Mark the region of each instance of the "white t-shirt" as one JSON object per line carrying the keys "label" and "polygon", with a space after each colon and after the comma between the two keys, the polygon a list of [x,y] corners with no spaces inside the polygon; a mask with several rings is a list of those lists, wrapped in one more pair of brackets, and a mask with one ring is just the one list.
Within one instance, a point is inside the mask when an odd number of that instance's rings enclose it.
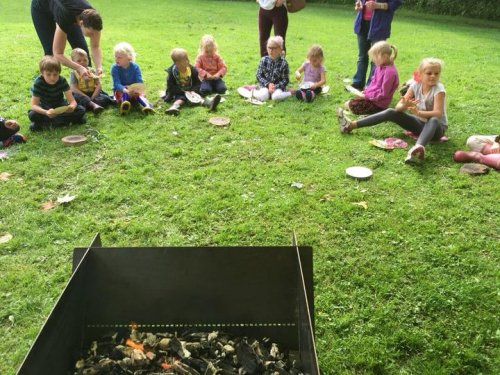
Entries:
{"label": "white t-shirt", "polygon": [[260,7],[266,10],[270,10],[274,8],[276,3],[276,0],[258,0]]}
{"label": "white t-shirt", "polygon": [[[427,111],[432,111],[434,107],[434,96],[441,92],[446,93],[445,89],[443,84],[439,82],[434,86],[424,95],[422,92],[422,83],[413,82],[410,88],[414,94],[414,98],[420,102],[417,105],[418,110]],[[446,125],[448,124],[446,110],[446,95],[445,97],[443,107],[443,113],[441,118],[439,119],[442,124]],[[426,121],[427,119],[421,119]]]}

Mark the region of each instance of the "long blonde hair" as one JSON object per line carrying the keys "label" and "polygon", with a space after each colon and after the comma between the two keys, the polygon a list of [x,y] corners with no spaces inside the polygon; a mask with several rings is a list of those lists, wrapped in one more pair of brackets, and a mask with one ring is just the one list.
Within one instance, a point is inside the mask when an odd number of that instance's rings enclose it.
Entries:
{"label": "long blonde hair", "polygon": [[372,60],[374,59],[374,56],[388,55],[390,58],[391,63],[393,63],[397,56],[398,51],[396,46],[392,45],[385,41],[379,41],[372,45],[372,46],[368,52],[369,55]]}
{"label": "long blonde hair", "polygon": [[207,34],[203,36],[202,36],[199,47],[198,53],[201,54],[205,53],[206,51],[207,46],[212,46],[213,48],[213,53],[216,53],[218,49],[217,42],[216,44],[214,37],[211,35]]}

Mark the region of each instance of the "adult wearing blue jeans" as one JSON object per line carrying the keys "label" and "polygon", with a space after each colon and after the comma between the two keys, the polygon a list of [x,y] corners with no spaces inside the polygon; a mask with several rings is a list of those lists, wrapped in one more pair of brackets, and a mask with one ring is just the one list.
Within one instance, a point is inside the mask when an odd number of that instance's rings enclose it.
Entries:
{"label": "adult wearing blue jeans", "polygon": [[[85,67],[73,61],[65,56],[64,51],[68,41],[72,48],[81,48],[86,51],[88,56],[92,56],[95,64],[95,70],[98,75],[102,74],[102,52],[100,46],[100,38],[102,27],[102,19],[99,14],[90,4],[87,0],[32,0],[31,5],[31,12],[33,23],[39,39],[43,47],[45,55],[53,55],[63,65],[79,72],[81,77],[86,78],[91,78],[92,76],[88,67]],[[91,50],[90,55],[85,37],[89,37]]]}
{"label": "adult wearing blue jeans", "polygon": [[384,40],[390,37],[391,29],[391,24],[395,10],[402,4],[402,0],[356,0],[355,9],[357,12],[354,24],[354,31],[357,35],[358,47],[358,53],[357,70],[353,77],[352,86],[360,90],[369,84],[375,68],[373,63],[371,64],[370,73],[366,81],[366,76],[368,68],[369,60],[368,52],[372,45],[379,41]]}

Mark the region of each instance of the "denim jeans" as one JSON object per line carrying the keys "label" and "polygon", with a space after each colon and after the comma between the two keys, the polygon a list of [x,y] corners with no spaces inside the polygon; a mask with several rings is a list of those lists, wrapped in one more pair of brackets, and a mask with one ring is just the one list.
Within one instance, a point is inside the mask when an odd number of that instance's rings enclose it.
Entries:
{"label": "denim jeans", "polygon": [[223,80],[221,79],[218,79],[214,80],[204,80],[201,82],[200,93],[203,96],[210,95],[211,93],[224,94],[227,90],[226,86]]}
{"label": "denim jeans", "polygon": [[[53,55],[52,46],[56,28],[54,17],[50,11],[46,2],[38,0],[32,0],[31,5],[31,13],[34,26],[40,41],[44,50],[44,55]],[[91,61],[87,43],[79,26],[75,22],[67,34],[67,39],[73,49],[76,48],[81,48],[86,51],[89,58],[89,66],[91,66]]]}
{"label": "denim jeans", "polygon": [[353,77],[353,81],[352,85],[360,90],[365,88],[365,81],[368,86],[370,82],[375,69],[375,64],[371,63],[370,66],[370,72],[367,81],[366,76],[368,68],[369,60],[368,52],[372,45],[380,40],[369,40],[368,36],[370,25],[370,21],[362,21],[360,33],[357,34],[358,48],[358,52],[357,71]]}

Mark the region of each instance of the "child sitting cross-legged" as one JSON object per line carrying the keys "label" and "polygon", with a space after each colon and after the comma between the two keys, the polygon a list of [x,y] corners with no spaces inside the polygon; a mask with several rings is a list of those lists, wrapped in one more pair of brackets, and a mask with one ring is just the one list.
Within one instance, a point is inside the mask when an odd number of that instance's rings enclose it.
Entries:
{"label": "child sitting cross-legged", "polygon": [[199,53],[195,63],[195,66],[198,70],[201,80],[200,94],[203,96],[211,94],[213,92],[219,94],[224,94],[227,89],[225,83],[222,78],[227,72],[227,68],[223,60],[217,52],[217,45],[214,39],[211,35],[204,35],[201,40],[199,49]]}
{"label": "child sitting cross-legged", "polygon": [[166,70],[168,74],[167,79],[165,96],[163,98],[165,102],[174,102],[164,113],[175,116],[180,114],[180,107],[187,102],[191,102],[194,104],[200,104],[206,107],[211,111],[215,111],[221,99],[220,95],[217,93],[213,99],[202,99],[197,103],[188,100],[188,96],[199,96],[201,82],[200,82],[198,70],[194,66],[189,63],[188,55],[186,50],[181,48],[174,48],[171,52],[171,57],[173,64]]}
{"label": "child sitting cross-legged", "polygon": [[286,87],[289,82],[289,67],[287,62],[282,55],[284,42],[282,36],[275,36],[268,39],[267,46],[268,55],[261,58],[256,75],[259,87],[254,90],[246,87],[241,87],[237,90],[242,96],[251,99],[256,99],[259,101],[264,101],[270,98],[273,100],[283,100],[291,96],[291,92],[287,91]]}
{"label": "child sitting cross-legged", "polygon": [[[92,110],[96,114],[100,113],[105,107],[115,103],[111,97],[101,89],[100,78],[96,76],[86,79],[80,76],[78,71],[75,70],[70,73],[70,86],[74,97],[78,104],[82,106],[88,110]],[[71,57],[72,61],[88,69],[89,60],[86,51],[80,48],[76,48],[72,50]]]}
{"label": "child sitting cross-legged", "polygon": [[295,72],[295,78],[299,81],[302,77],[302,81],[296,93],[297,99],[307,102],[312,102],[317,94],[320,94],[322,90],[322,86],[326,83],[326,70],[323,64],[324,56],[322,48],[320,45],[312,45],[307,54],[307,61],[302,64]]}
{"label": "child sitting cross-legged", "polygon": [[133,89],[133,84],[143,84],[142,74],[139,65],[135,63],[135,58],[136,54],[133,48],[129,43],[121,42],[114,47],[114,52],[115,62],[111,68],[114,95],[118,105],[120,114],[127,114],[130,110],[133,103],[137,102],[141,107],[141,111],[146,114],[153,113],[154,110],[142,91]]}
{"label": "child sitting cross-legged", "polygon": [[[35,79],[31,90],[32,94],[31,101],[31,109],[28,114],[29,119],[33,122],[30,126],[30,131],[36,131],[41,130],[51,125],[56,126],[66,125],[71,123],[76,124],[81,124],[85,123],[85,108],[78,105],[72,94],[68,83],[66,79],[60,75],[61,71],[61,64],[54,56],[44,56],[39,64],[40,75]],[[58,108],[63,106],[67,106],[63,113],[59,113]]]}

